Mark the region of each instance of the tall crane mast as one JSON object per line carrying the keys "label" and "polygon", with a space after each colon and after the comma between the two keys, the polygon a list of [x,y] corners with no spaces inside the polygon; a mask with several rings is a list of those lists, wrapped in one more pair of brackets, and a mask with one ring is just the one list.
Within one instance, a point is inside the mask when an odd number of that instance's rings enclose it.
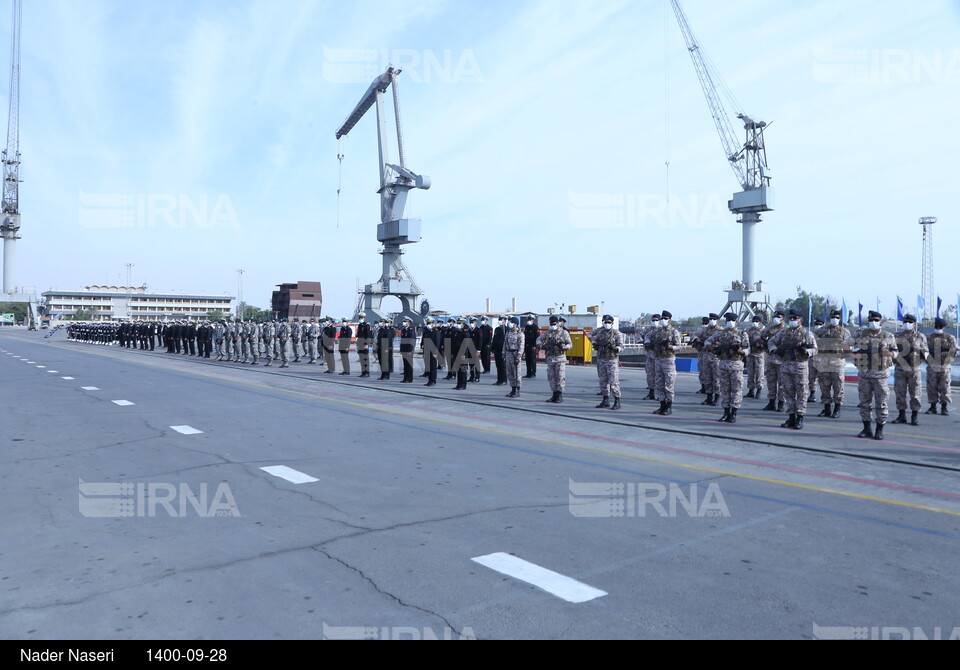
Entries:
{"label": "tall crane mast", "polygon": [[768,168],[763,133],[768,124],[753,119],[741,112],[736,117],[743,122],[745,141],[740,143],[729,116],[724,108],[716,83],[720,78],[708,61],[689,24],[678,0],[670,1],[692,60],[727,159],[742,189],[728,203],[728,209],[739,216],[738,222],[742,224],[742,280],[733,282],[727,291],[728,301],[720,313],[734,310],[742,321],[750,320],[755,314],[770,311],[768,300],[760,295],[762,283],[754,281],[754,231],[756,224],[762,220],[760,214],[772,210],[773,190],[770,184],[771,175]]}
{"label": "tall crane mast", "polygon": [[[381,318],[387,317],[381,308],[383,298],[391,295],[400,299],[402,307],[399,318],[409,316],[417,326],[424,320],[417,308],[417,299],[422,293],[402,261],[401,245],[418,242],[420,238],[420,220],[403,218],[408,193],[412,189],[429,189],[431,185],[430,177],[414,173],[406,167],[400,120],[399,102],[396,82],[401,70],[391,66],[374,80],[351,114],[336,132],[337,139],[347,135],[371,107],[376,106],[378,139],[381,207],[381,220],[377,230],[377,240],[382,243],[382,275],[378,282],[366,285],[362,294],[363,311],[370,317]],[[399,165],[390,163],[384,100],[384,94],[392,85]]]}
{"label": "tall crane mast", "polygon": [[19,237],[20,217],[18,192],[20,159],[19,142],[19,100],[20,64],[21,0],[13,0],[13,34],[11,50],[11,71],[7,143],[2,155],[3,177],[2,220],[0,220],[0,236],[3,240],[3,294],[10,294],[14,293],[14,261],[16,241]]}

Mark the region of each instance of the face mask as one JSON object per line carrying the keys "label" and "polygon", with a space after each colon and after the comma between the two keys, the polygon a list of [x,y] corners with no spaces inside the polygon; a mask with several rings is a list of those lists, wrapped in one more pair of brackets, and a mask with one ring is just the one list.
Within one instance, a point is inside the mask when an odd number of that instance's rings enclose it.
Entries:
{"label": "face mask", "polygon": [[515,324],[511,322],[506,326],[510,329],[514,329],[515,328]]}
{"label": "face mask", "polygon": [[781,325],[783,321],[781,317],[774,317],[773,321],[775,325]]}
{"label": "face mask", "polygon": [[792,328],[796,328],[800,326],[800,321],[794,320],[793,320],[789,322],[789,326]]}
{"label": "face mask", "polygon": [[556,331],[558,329],[558,325],[551,325],[550,328],[550,330]]}
{"label": "face mask", "polygon": [[905,330],[909,331],[913,331],[915,327],[915,323],[905,323],[904,326]]}
{"label": "face mask", "polygon": [[838,326],[840,322],[839,318],[831,318],[830,321],[830,325],[836,327],[834,326]]}
{"label": "face mask", "polygon": [[653,326],[656,328],[661,328],[662,326],[662,322],[659,320],[653,322]]}
{"label": "face mask", "polygon": [[533,320],[529,320],[525,323],[527,323],[527,325],[532,325],[534,324]]}
{"label": "face mask", "polygon": [[940,335],[944,334],[944,329],[936,329],[935,328],[934,333]]}
{"label": "face mask", "polygon": [[361,317],[358,321],[360,323],[364,323],[365,319]]}
{"label": "face mask", "polygon": [[881,324],[877,322],[872,321],[868,323],[868,328],[871,330],[876,331],[880,330]]}
{"label": "face mask", "polygon": [[712,327],[717,325],[717,321],[712,319],[708,322],[708,325]]}
{"label": "face mask", "polygon": [[432,324],[426,324],[426,329],[431,330],[432,330],[433,326]]}
{"label": "face mask", "polygon": [[727,329],[732,329],[736,326],[736,322],[734,321],[727,321],[726,320],[725,325]]}
{"label": "face mask", "polygon": [[758,329],[762,327],[762,323],[760,322],[754,322],[753,324],[753,328],[757,328]]}
{"label": "face mask", "polygon": [[603,328],[608,330],[611,329],[613,324],[609,323],[604,323],[603,326]]}

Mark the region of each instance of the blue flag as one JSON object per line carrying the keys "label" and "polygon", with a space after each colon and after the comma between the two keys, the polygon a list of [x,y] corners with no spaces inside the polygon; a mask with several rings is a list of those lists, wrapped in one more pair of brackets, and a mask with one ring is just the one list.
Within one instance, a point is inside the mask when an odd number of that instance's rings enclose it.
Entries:
{"label": "blue flag", "polygon": [[842,323],[845,324],[849,322],[847,307],[847,304],[844,297],[842,300]]}
{"label": "blue flag", "polygon": [[942,303],[942,299],[938,296],[937,298],[936,317],[936,318],[940,318],[940,315]]}
{"label": "blue flag", "polygon": [[[859,307],[858,312],[858,327],[862,329],[862,315],[863,305],[862,303],[858,303]],[[958,299],[960,299],[960,294],[958,294]]]}
{"label": "blue flag", "polygon": [[897,320],[903,322],[903,304],[902,300],[898,294],[897,299]]}

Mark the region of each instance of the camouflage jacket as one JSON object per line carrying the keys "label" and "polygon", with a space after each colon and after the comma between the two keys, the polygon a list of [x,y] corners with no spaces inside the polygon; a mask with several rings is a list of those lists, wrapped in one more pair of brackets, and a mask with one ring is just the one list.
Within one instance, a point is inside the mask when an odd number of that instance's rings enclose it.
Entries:
{"label": "camouflage jacket", "polygon": [[958,344],[956,339],[953,335],[948,333],[940,334],[935,333],[928,336],[928,345],[929,353],[927,357],[927,362],[929,367],[937,371],[944,371],[949,370],[957,355],[958,349]]}
{"label": "camouflage jacket", "polygon": [[817,367],[824,370],[833,369],[842,370],[846,363],[843,343],[851,337],[850,331],[842,325],[834,326],[827,325],[820,328],[817,335],[818,352],[816,358]]}
{"label": "camouflage jacket", "polygon": [[806,362],[812,356],[817,354],[817,344],[815,336],[807,329],[801,326],[796,328],[787,328],[783,329],[771,338],[768,343],[768,349],[780,357],[782,362]]}
{"label": "camouflage jacket", "polygon": [[750,350],[750,344],[748,335],[737,328],[724,329],[707,338],[704,343],[704,351],[716,354],[720,361],[743,361]]}
{"label": "camouflage jacket", "polygon": [[759,356],[764,356],[766,352],[766,347],[763,340],[765,332],[764,327],[756,328],[752,328],[752,327],[746,330],[750,346],[750,355]]}
{"label": "camouflage jacket", "polygon": [[619,330],[612,328],[608,330],[602,327],[595,329],[589,333],[588,338],[591,342],[598,359],[613,360],[617,359],[623,348],[623,337]]}
{"label": "camouflage jacket", "polygon": [[865,328],[858,331],[843,343],[845,348],[854,353],[854,362],[860,373],[880,373],[880,377],[888,374],[888,370],[893,364],[897,346],[895,336],[891,333],[881,330],[875,332]]}
{"label": "camouflage jacket", "polygon": [[679,331],[671,325],[664,327],[652,329],[645,338],[644,342],[647,349],[657,357],[671,358],[675,358],[675,349],[681,345],[681,337]]}
{"label": "camouflage jacket", "polygon": [[538,338],[536,342],[538,347],[543,349],[546,355],[548,362],[562,362],[566,360],[566,352],[573,347],[572,340],[568,332],[562,328],[555,330],[548,330],[542,333]]}
{"label": "camouflage jacket", "polygon": [[920,369],[922,362],[927,358],[928,350],[926,336],[915,330],[913,331],[902,331],[896,335],[896,343],[899,349],[899,352],[896,358],[896,364],[902,369],[906,371],[915,371]]}

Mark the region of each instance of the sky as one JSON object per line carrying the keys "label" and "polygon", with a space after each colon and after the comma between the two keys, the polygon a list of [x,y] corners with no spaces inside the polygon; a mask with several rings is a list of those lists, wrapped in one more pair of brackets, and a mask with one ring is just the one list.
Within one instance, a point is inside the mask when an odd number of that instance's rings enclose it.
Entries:
{"label": "sky", "polygon": [[[22,238],[17,245],[16,284],[42,290],[125,283],[126,275],[153,291],[238,295],[250,304],[267,308],[274,285],[301,280],[322,282],[325,314],[352,317],[359,287],[380,277],[377,133],[372,109],[340,143],[334,133],[387,64],[403,67],[398,86],[407,167],[432,178],[432,189],[411,191],[405,216],[421,219],[422,242],[405,246],[404,260],[432,307],[454,313],[508,309],[514,297],[520,311],[595,305],[624,318],[669,308],[675,315],[697,315],[722,308],[730,282],[741,277],[741,227],[725,206],[739,186],[726,158],[668,0],[435,0],[338,2],[321,0],[32,0],[23,6],[20,112]],[[921,288],[921,216],[933,216],[935,285],[947,304],[960,292],[957,116],[960,105],[960,3],[955,0],[731,1],[683,0],[684,11],[703,49],[743,108],[726,107],[739,136],[738,110],[771,124],[765,134],[776,204],[756,229],[756,274],[774,302],[803,290],[893,312],[898,294],[911,309]],[[10,35],[9,0],[0,3],[0,37]],[[7,77],[0,89],[7,110]]]}

